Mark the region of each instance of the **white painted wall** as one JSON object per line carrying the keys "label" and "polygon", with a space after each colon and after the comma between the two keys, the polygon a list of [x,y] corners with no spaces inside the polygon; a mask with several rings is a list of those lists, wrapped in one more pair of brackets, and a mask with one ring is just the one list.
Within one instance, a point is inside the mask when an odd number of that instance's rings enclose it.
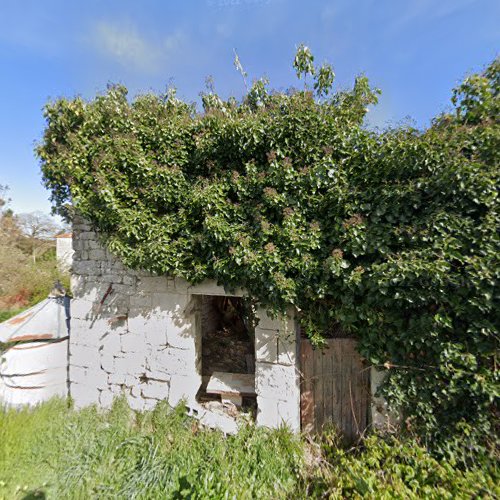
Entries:
{"label": "white painted wall", "polygon": [[[185,281],[127,269],[99,244],[97,236],[85,222],[77,218],[73,225],[73,245],[74,251],[72,286],[72,330],[70,340],[70,393],[78,407],[95,404],[108,408],[115,396],[124,394],[132,408],[139,410],[150,409],[160,400],[166,400],[173,406],[184,400],[204,422],[232,432],[236,430],[234,422],[210,414],[199,406],[195,398],[201,384],[201,306],[200,295],[227,295],[223,288],[210,280],[194,287]],[[261,309],[258,313],[259,323],[256,329],[256,386],[258,410],[257,425],[276,427],[286,424],[295,431],[300,431],[300,393],[297,348],[297,330],[292,309],[286,318],[272,319]],[[230,295],[242,296],[244,292],[238,289]]]}

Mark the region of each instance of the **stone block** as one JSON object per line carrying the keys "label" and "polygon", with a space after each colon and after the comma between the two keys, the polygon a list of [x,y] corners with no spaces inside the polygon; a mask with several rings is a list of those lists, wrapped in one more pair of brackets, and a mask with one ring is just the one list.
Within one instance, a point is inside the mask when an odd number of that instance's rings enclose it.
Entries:
{"label": "stone block", "polygon": [[193,373],[191,376],[185,376],[173,375],[171,378],[168,402],[173,407],[177,406],[182,400],[185,400],[187,404],[197,404],[196,399],[196,395],[201,385],[201,376]]}
{"label": "stone block", "polygon": [[295,398],[291,399],[287,401],[277,401],[277,406],[278,418],[281,424],[286,426],[294,432],[300,432],[300,427],[301,423],[300,418],[300,397],[299,395]]}
{"label": "stone block", "polygon": [[135,288],[137,282],[137,278],[134,276],[128,275],[124,275],[122,278],[122,280],[123,286],[127,286],[133,289],[134,288]]}
{"label": "stone block", "polygon": [[87,376],[86,378],[87,373],[86,368],[77,366],[70,366],[69,373],[69,378],[71,383],[74,383],[81,384],[85,385]]}
{"label": "stone block", "polygon": [[256,425],[272,428],[278,428],[282,426],[286,426],[295,432],[300,432],[300,403],[299,399],[291,401],[278,401],[271,398],[259,397],[257,399],[257,403],[258,409],[256,421]]}
{"label": "stone block", "polygon": [[277,399],[285,401],[295,398],[298,393],[300,396],[299,379],[299,374],[294,366],[286,366],[273,364],[261,363],[257,362],[255,375],[256,387],[256,392],[259,396]]}
{"label": "stone block", "polygon": [[110,328],[107,318],[94,318],[94,319],[86,321],[87,328],[84,332],[80,332],[76,339],[73,335],[73,331],[71,332],[73,339],[70,338],[71,345],[76,344],[80,344],[98,349],[101,347],[103,339],[105,338]]}
{"label": "stone block", "polygon": [[82,276],[73,274],[71,277],[70,282],[70,288],[73,295],[73,297],[77,297],[81,296],[84,292],[85,286],[85,278]]}
{"label": "stone block", "polygon": [[123,386],[122,384],[109,384],[108,387],[109,392],[111,392],[112,393],[114,397],[120,397],[124,395],[124,391]]}
{"label": "stone block", "polygon": [[100,262],[90,261],[74,261],[72,265],[72,270],[74,274],[86,276],[100,276],[101,272]]}
{"label": "stone block", "polygon": [[71,303],[71,314],[72,318],[79,319],[87,319],[91,317],[93,313],[93,308],[94,304],[90,301],[82,298],[73,299]]}
{"label": "stone block", "polygon": [[170,288],[178,293],[182,293],[187,294],[188,290],[190,289],[191,285],[189,282],[182,278],[174,277],[176,278],[171,279],[168,281],[168,285],[172,287]]}
{"label": "stone block", "polygon": [[149,324],[145,331],[145,335],[146,343],[152,351],[163,348],[167,347],[167,337],[166,326],[165,324],[160,327],[153,327]]}
{"label": "stone block", "polygon": [[140,398],[142,397],[141,392],[141,384],[139,383],[135,383],[137,384],[133,384],[130,388],[130,394],[135,398]]}
{"label": "stone block", "polygon": [[114,356],[110,353],[105,353],[105,354],[101,351],[100,363],[101,367],[105,372],[109,374],[114,372],[115,371],[114,360]]}
{"label": "stone block", "polygon": [[116,287],[122,283],[122,275],[118,273],[113,273],[109,270],[104,267],[106,266],[103,266],[103,273],[101,277],[102,281],[105,283],[112,284],[113,286],[113,290],[116,291]]}
{"label": "stone block", "polygon": [[185,315],[185,310],[191,298],[188,295],[180,293],[164,292],[156,292],[151,294],[152,300],[152,307],[156,309],[160,312],[168,312],[173,317]]}
{"label": "stone block", "polygon": [[148,294],[156,292],[166,292],[168,284],[165,276],[154,276],[150,277],[142,276],[137,281],[137,289],[143,291]]}
{"label": "stone block", "polygon": [[218,429],[222,430],[226,434],[236,434],[238,431],[238,425],[235,419],[227,415],[217,413],[210,411],[202,411],[198,415],[199,420],[203,425],[214,429]]}
{"label": "stone block", "polygon": [[146,363],[145,376],[150,379],[153,379],[157,381],[165,382],[169,382],[171,377],[172,376],[168,373],[162,370],[158,370],[153,367],[152,369],[150,365],[151,359],[152,358],[149,358]]}
{"label": "stone block", "polygon": [[130,297],[130,307],[133,308],[140,309],[146,312],[150,311],[152,307],[152,299],[151,294],[146,294],[138,292]]}
{"label": "stone block", "polygon": [[143,313],[139,310],[135,308],[131,308],[128,314],[127,323],[129,332],[137,334],[144,334],[146,329],[147,319],[146,312]]}
{"label": "stone block", "polygon": [[127,401],[129,405],[132,410],[141,412],[145,410],[146,401],[142,398],[133,397],[131,393],[127,394]]}
{"label": "stone block", "polygon": [[70,394],[75,404],[75,408],[80,408],[94,404],[99,404],[99,393],[98,389],[94,387],[90,387],[86,385],[77,383],[70,383]]}
{"label": "stone block", "polygon": [[[189,294],[200,295],[225,296],[229,296],[240,297],[244,295],[244,291],[241,289],[237,289],[229,291],[226,291],[224,287],[220,285],[219,286],[215,280],[206,280],[201,283],[196,285],[190,286],[188,285],[186,290]],[[178,283],[176,278],[176,289],[181,290],[186,286],[185,283]]]}
{"label": "stone block", "polygon": [[100,368],[87,368],[86,382],[85,383],[90,386],[101,390],[107,388],[108,384],[108,375],[105,371]]}
{"label": "stone block", "polygon": [[149,398],[144,398],[143,401],[143,411],[150,411],[154,410],[158,403],[158,400]]}
{"label": "stone block", "polygon": [[258,308],[256,312],[256,317],[258,321],[257,328],[264,330],[272,330],[276,332],[280,331],[281,325],[280,318],[273,318],[268,315],[267,311],[263,308]]}
{"label": "stone block", "polygon": [[281,424],[278,413],[277,402],[275,399],[270,398],[266,398],[258,396],[257,399],[257,406],[256,425],[271,428],[278,428]]}
{"label": "stone block", "polygon": [[121,335],[121,348],[122,352],[127,353],[146,353],[146,341],[144,333],[141,334],[130,332]]}
{"label": "stone block", "polygon": [[79,343],[71,343],[69,348],[70,358],[70,364],[72,365],[84,367],[95,366],[99,366],[99,359],[100,355],[97,346],[89,346]]}
{"label": "stone block", "polygon": [[371,391],[372,395],[371,408],[371,416],[372,426],[379,431],[384,432],[393,432],[398,428],[400,421],[400,416],[396,412],[390,411],[386,400],[381,396],[376,396],[376,392],[385,379],[386,372],[371,366],[370,378],[371,380]]}
{"label": "stone block", "polygon": [[100,342],[100,351],[102,357],[109,356],[114,356],[121,352],[121,339],[122,335],[127,331],[125,330],[117,329],[107,331],[106,334],[101,337]]}
{"label": "stone block", "polygon": [[167,326],[167,341],[168,345],[179,349],[192,350],[196,349],[196,341],[197,343],[196,332],[193,323],[189,321],[182,322],[184,321],[177,319],[169,318]]}
{"label": "stone block", "polygon": [[153,380],[149,380],[148,382],[141,385],[141,393],[144,398],[149,398],[159,400],[168,400],[169,390],[169,383]]}
{"label": "stone block", "polygon": [[286,334],[290,332],[294,332],[296,330],[295,323],[294,314],[294,309],[290,307],[287,312],[286,316],[281,315],[276,318],[273,318],[268,315],[266,310],[262,308],[257,308],[256,314],[258,321],[258,328],[265,330],[271,330]]}
{"label": "stone block", "polygon": [[114,364],[116,373],[120,373],[126,375],[131,375],[135,376],[145,372],[145,356],[138,353],[131,353],[125,357],[115,357]]}
{"label": "stone block", "polygon": [[106,389],[99,392],[99,405],[103,408],[107,409],[111,408],[115,395],[115,394],[108,389]]}
{"label": "stone block", "polygon": [[264,330],[257,326],[255,330],[255,338],[256,362],[277,363],[278,359],[278,339],[279,333],[278,331]]}
{"label": "stone block", "polygon": [[[87,244],[88,248],[90,251],[95,250],[102,250],[102,248],[103,248],[101,244],[97,239],[98,238],[94,239],[89,238],[87,241]],[[95,259],[98,260],[102,260],[100,259]]]}
{"label": "stone block", "polygon": [[187,376],[197,372],[196,363],[196,352],[192,350],[186,350],[173,348],[169,347],[158,351],[152,355],[148,362],[149,368],[153,371],[163,372],[169,374],[185,375]]}
{"label": "stone block", "polygon": [[122,372],[119,372],[115,370],[115,371],[109,374],[108,375],[108,384],[110,385],[114,385],[118,386],[126,383],[126,374]]}
{"label": "stone block", "polygon": [[277,348],[278,354],[277,363],[285,365],[295,365],[297,362],[297,357],[296,352],[297,348],[296,339],[296,331],[292,330],[287,332],[281,331],[278,336],[277,343]]}
{"label": "stone block", "polygon": [[92,260],[98,261],[105,260],[106,258],[106,253],[104,249],[100,248],[96,248],[89,251],[89,258]]}
{"label": "stone block", "polygon": [[95,232],[91,231],[87,231],[83,230],[85,231],[77,231],[79,232],[75,235],[76,237],[76,239],[83,240],[95,240],[97,236]]}

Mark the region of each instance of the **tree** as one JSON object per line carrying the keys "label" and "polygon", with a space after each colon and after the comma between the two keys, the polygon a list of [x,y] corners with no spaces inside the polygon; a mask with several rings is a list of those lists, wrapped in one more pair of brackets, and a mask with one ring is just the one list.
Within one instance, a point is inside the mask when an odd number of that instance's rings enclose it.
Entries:
{"label": "tree", "polygon": [[34,263],[36,263],[36,259],[53,245],[53,237],[60,229],[59,225],[48,215],[39,211],[34,212],[25,213],[14,216],[20,230],[25,237]]}

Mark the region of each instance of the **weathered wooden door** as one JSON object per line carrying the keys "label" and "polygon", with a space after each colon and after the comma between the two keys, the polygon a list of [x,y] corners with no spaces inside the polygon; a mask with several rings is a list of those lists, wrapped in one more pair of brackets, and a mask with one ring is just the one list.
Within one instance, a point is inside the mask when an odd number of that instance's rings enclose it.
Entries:
{"label": "weathered wooden door", "polygon": [[302,338],[301,345],[301,418],[302,430],[306,432],[320,432],[326,424],[332,424],[339,430],[347,442],[355,441],[367,427],[369,422],[370,394],[370,371],[359,354],[356,350],[356,340],[347,338],[327,339],[327,349],[313,349],[310,341]]}

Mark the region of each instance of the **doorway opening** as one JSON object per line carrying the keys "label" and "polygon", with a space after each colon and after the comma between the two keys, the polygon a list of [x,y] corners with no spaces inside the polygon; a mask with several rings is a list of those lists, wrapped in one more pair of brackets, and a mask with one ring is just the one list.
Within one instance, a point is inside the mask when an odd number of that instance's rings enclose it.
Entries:
{"label": "doorway opening", "polygon": [[241,411],[255,413],[256,409],[255,380],[255,316],[250,301],[240,297],[202,295],[200,313],[201,343],[201,370],[203,383],[198,394],[198,401],[213,410],[220,410],[232,416],[237,416]]}

